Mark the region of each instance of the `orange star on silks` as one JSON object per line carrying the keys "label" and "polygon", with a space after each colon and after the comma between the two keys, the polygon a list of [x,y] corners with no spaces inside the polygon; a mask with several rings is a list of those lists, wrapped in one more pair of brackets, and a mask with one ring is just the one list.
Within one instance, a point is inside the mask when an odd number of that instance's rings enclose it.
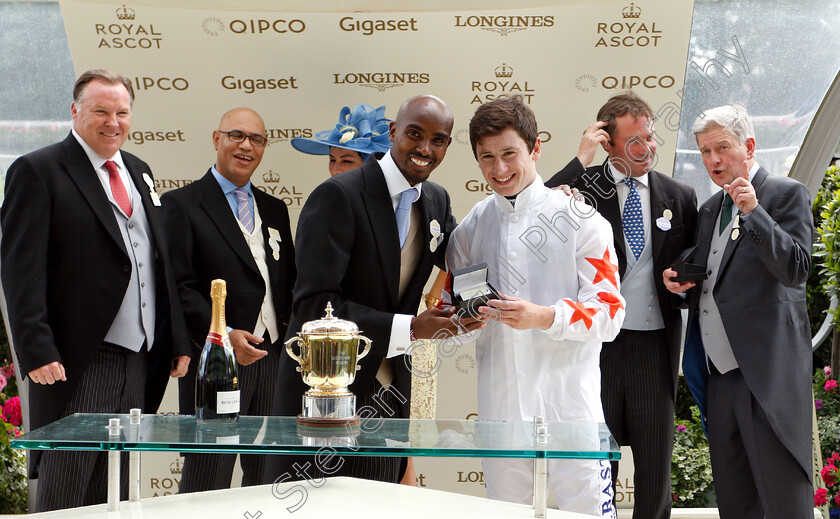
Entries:
{"label": "orange star on silks", "polygon": [[588,308],[584,307],[583,303],[573,301],[566,299],[562,300],[575,309],[571,318],[569,325],[571,325],[578,321],[583,321],[583,322],[587,329],[590,329],[592,324],[592,317],[600,310],[597,308]]}
{"label": "orange star on silks", "polygon": [[624,308],[624,306],[616,295],[608,292],[599,292],[597,295],[599,296],[599,300],[603,302],[608,304],[610,309],[610,319],[614,318],[618,310]]}
{"label": "orange star on silks", "polygon": [[609,249],[606,249],[602,259],[586,258],[585,259],[596,268],[596,274],[592,283],[596,284],[601,280],[605,280],[611,283],[614,287],[618,287],[615,274],[618,270],[618,266],[611,263],[610,260]]}

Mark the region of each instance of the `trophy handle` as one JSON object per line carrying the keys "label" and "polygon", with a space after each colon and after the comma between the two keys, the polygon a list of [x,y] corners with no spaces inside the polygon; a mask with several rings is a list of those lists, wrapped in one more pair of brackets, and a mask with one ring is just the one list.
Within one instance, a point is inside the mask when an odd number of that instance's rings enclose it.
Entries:
{"label": "trophy handle", "polygon": [[290,357],[294,359],[300,365],[296,367],[296,372],[301,372],[304,361],[301,357],[292,352],[292,348],[295,343],[302,340],[301,336],[297,336],[292,338],[285,342],[286,351]]}
{"label": "trophy handle", "polygon": [[364,336],[359,336],[359,340],[364,342],[365,344],[363,351],[358,355],[357,359],[356,370],[358,371],[360,368],[358,361],[364,358],[369,352],[371,348],[372,341]]}

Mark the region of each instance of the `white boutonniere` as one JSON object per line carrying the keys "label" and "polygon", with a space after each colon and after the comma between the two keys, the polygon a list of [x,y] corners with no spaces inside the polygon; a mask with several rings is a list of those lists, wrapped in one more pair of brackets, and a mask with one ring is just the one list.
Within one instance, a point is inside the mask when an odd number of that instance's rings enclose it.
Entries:
{"label": "white boutonniere", "polygon": [[149,174],[144,172],[142,175],[143,180],[148,186],[150,191],[149,192],[152,201],[155,206],[161,206],[160,196],[156,192],[154,182]]}
{"label": "white boutonniere", "polygon": [[272,250],[272,256],[275,261],[279,260],[279,255],[280,247],[279,245],[282,240],[278,230],[271,227],[267,227],[269,238],[269,245]]}
{"label": "white boutonniere", "polygon": [[438,247],[443,241],[443,234],[439,222],[434,218],[430,223],[430,230],[431,238],[429,246],[431,252],[435,252]]}

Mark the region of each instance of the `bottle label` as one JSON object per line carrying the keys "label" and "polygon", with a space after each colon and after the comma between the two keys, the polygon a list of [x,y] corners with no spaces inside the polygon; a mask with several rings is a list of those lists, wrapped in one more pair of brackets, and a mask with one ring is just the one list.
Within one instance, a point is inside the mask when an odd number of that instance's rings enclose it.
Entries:
{"label": "bottle label", "polygon": [[223,346],[225,346],[222,340],[222,336],[213,332],[209,332],[205,342],[211,342],[218,345]]}
{"label": "bottle label", "polygon": [[240,413],[240,390],[236,390],[234,391],[221,391],[217,392],[217,400],[216,413],[221,414]]}

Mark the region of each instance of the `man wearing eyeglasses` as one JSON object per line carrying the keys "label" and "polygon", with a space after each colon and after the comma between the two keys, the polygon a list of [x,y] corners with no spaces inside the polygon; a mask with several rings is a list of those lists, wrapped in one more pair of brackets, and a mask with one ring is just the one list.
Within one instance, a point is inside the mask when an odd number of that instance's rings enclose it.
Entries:
{"label": "man wearing eyeglasses", "polygon": [[[193,347],[193,365],[179,385],[180,412],[194,414],[195,371],[211,318],[210,284],[213,279],[221,278],[227,281],[226,322],[239,367],[241,397],[240,413],[244,415],[267,415],[271,412],[273,391],[290,310],[292,290],[296,276],[293,245],[287,208],[284,202],[255,188],[250,181],[262,158],[268,143],[263,119],[250,108],[235,108],[224,114],[211,139],[217,152],[216,162],[200,180],[162,196],[176,282]],[[229,488],[236,455],[188,453],[185,457],[180,493]],[[242,455],[243,486],[261,483],[265,456]]]}

